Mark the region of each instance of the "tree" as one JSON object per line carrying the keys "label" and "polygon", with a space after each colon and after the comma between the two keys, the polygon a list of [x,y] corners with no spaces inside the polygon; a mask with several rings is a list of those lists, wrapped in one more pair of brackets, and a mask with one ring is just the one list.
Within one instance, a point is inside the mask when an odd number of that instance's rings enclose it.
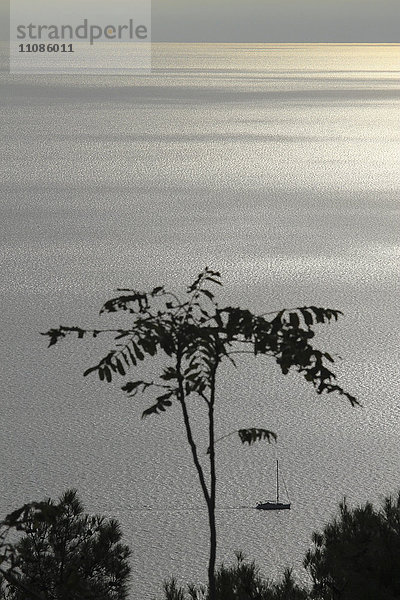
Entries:
{"label": "tree", "polygon": [[[249,354],[274,358],[284,375],[293,367],[314,386],[317,392],[336,392],[343,395],[354,405],[358,404],[356,399],[335,382],[335,375],[326,365],[335,361],[328,353],[315,349],[310,342],[314,336],[313,325],[337,319],[341,311],[310,306],[257,315],[247,310],[230,306],[219,308],[209,285],[221,285],[220,273],[206,268],[187,289],[187,295],[184,299],[160,286],[148,292],[119,288],[120,295],[106,302],[99,313],[126,312],[133,317],[130,328],[94,330],[62,326],[44,333],[49,339],[50,346],[72,333],[82,339],[88,335],[95,337],[102,333],[111,333],[115,335],[116,346],[98,364],[87,369],[84,374],[96,373],[102,381],[111,382],[115,375],[125,376],[127,371],[139,362],[161,351],[168,361],[157,381],[136,380],[127,382],[122,388],[130,396],[150,390],[158,392],[154,403],[143,412],[143,417],[164,412],[175,401],[180,405],[187,439],[208,511],[210,534],[210,552],[208,570],[210,600],[215,600],[215,584],[216,538],[215,508],[216,488],[214,411],[216,399],[216,380],[218,368],[223,360],[228,360],[235,366],[234,355]],[[194,397],[204,404],[208,418],[209,458],[210,475],[207,483],[204,468],[200,461],[192,430],[187,401]],[[276,434],[266,429],[238,429],[241,442],[251,444],[260,439],[275,440]]]}
{"label": "tree", "polygon": [[[75,490],[70,490],[63,494],[57,504],[51,500],[26,504],[6,517],[0,526],[0,583],[1,597],[7,600],[87,600],[126,600],[128,592],[127,586],[130,570],[128,559],[130,555],[130,549],[120,542],[122,535],[118,522],[101,517],[84,514],[84,510]],[[18,541],[7,542],[9,531],[19,535]]]}
{"label": "tree", "polygon": [[377,510],[369,503],[354,509],[349,509],[345,501],[341,503],[339,516],[326,525],[322,533],[314,533],[313,538],[314,547],[308,551],[304,563],[313,580],[312,597],[321,600],[394,600],[400,598],[400,493],[395,500],[390,496],[385,499],[382,509]]}

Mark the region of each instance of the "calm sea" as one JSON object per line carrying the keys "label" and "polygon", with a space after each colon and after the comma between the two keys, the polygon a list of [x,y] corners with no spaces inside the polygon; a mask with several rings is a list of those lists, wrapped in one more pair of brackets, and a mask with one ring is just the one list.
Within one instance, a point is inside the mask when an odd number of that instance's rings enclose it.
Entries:
{"label": "calm sea", "polygon": [[[339,323],[319,329],[320,345],[343,358],[337,365],[340,383],[360,398],[364,408],[354,409],[338,396],[316,396],[310,386],[294,375],[282,377],[273,363],[255,359],[222,369],[219,381],[218,435],[241,427],[258,426],[274,429],[279,435],[278,451],[293,510],[280,514],[259,513],[250,507],[274,494],[274,448],[264,444],[245,449],[233,436],[218,445],[218,504],[219,560],[230,561],[238,548],[259,563],[265,576],[277,576],[287,564],[304,580],[301,563],[312,533],[334,514],[338,503],[345,495],[350,503],[379,502],[383,495],[400,489],[399,308],[399,45],[164,44],[154,45],[152,74],[137,76],[3,76],[1,104],[3,182],[0,225],[2,368],[0,435],[0,515],[27,501],[60,494],[68,487],[77,487],[89,511],[117,516],[133,552],[132,600],[161,597],[161,581],[172,572],[182,580],[205,581],[208,539],[206,514],[184,437],[178,409],[141,422],[140,415],[151,399],[128,400],[119,389],[82,376],[83,370],[110,349],[110,339],[87,345],[70,340],[48,350],[40,332],[60,324],[97,326],[99,308],[117,287],[149,288],[164,283],[181,291],[206,264],[222,272],[224,283],[220,301],[258,312],[308,304],[342,309],[345,315]],[[201,456],[206,458],[202,414],[192,405]],[[147,365],[144,372],[153,373],[156,364]]]}

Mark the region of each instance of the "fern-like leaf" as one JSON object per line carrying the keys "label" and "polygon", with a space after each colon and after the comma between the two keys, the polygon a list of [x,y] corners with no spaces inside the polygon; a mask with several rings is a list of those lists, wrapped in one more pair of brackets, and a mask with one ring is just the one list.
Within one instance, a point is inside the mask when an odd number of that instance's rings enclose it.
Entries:
{"label": "fern-like leaf", "polygon": [[242,443],[248,443],[250,447],[252,445],[258,441],[266,440],[270,443],[277,440],[277,435],[273,432],[269,430],[258,428],[251,428],[247,429],[242,429],[238,430],[239,437]]}

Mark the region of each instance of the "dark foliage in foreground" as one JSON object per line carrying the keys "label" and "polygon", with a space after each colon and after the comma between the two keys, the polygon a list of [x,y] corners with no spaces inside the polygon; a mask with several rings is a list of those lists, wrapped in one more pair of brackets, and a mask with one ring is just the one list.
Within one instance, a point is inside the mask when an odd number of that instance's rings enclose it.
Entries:
{"label": "dark foliage in foreground", "polygon": [[351,510],[344,501],[340,506],[340,515],[326,526],[322,533],[315,533],[313,537],[314,547],[308,552],[304,563],[313,580],[313,598],[320,600],[398,600],[400,596],[400,493],[396,499],[389,496],[385,498],[382,508],[377,510],[369,503]]}
{"label": "dark foliage in foreground", "polygon": [[101,517],[84,514],[84,509],[75,490],[68,490],[56,503],[51,500],[29,503],[7,516],[0,526],[0,597],[5,600],[125,600],[128,596],[128,581],[130,570],[128,562],[130,551],[128,547],[120,542],[122,535],[118,522]]}
{"label": "dark foliage in foreground", "polygon": [[[290,570],[286,570],[281,581],[277,583],[261,578],[259,569],[254,562],[248,562],[241,552],[236,554],[237,560],[235,564],[231,566],[221,565],[216,572],[216,600],[307,600],[309,596],[307,591],[298,586],[293,577]],[[205,587],[189,585],[187,590],[177,584],[176,579],[172,578],[164,584],[164,600],[209,600],[208,591]]]}
{"label": "dark foliage in foreground", "polygon": [[[124,600],[128,599],[129,549],[120,543],[121,533],[117,521],[85,515],[74,490],[65,492],[57,504],[51,501],[29,503],[9,515],[0,525],[0,599],[5,600]],[[326,525],[322,533],[313,533],[313,549],[308,551],[304,563],[313,583],[309,588],[301,587],[287,568],[279,582],[264,579],[255,563],[246,560],[242,553],[237,553],[237,562],[232,566],[221,565],[215,574],[215,600],[398,600],[400,596],[400,492],[396,498],[386,497],[381,509],[376,509],[369,503],[351,510],[343,501],[338,516]],[[178,585],[174,578],[164,583],[164,600],[210,600],[209,587],[189,585],[185,588]],[[7,539],[10,532],[16,534],[19,539]]]}

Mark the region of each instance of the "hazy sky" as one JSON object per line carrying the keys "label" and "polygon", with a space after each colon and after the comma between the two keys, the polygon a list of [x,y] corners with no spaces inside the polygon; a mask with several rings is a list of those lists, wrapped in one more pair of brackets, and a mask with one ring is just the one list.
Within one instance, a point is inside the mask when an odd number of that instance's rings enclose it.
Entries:
{"label": "hazy sky", "polygon": [[395,42],[400,40],[400,0],[200,0],[196,2],[192,0],[153,0],[153,39],[240,41],[260,41],[264,42],[293,41]]}
{"label": "hazy sky", "polygon": [[[400,0],[152,0],[152,13],[153,41],[228,41],[271,42],[285,41],[370,42],[398,42],[400,26]],[[1,0],[2,39],[7,38],[7,1]],[[97,6],[115,6],[118,2],[130,0],[97,0]],[[69,0],[62,0],[63,5]]]}

